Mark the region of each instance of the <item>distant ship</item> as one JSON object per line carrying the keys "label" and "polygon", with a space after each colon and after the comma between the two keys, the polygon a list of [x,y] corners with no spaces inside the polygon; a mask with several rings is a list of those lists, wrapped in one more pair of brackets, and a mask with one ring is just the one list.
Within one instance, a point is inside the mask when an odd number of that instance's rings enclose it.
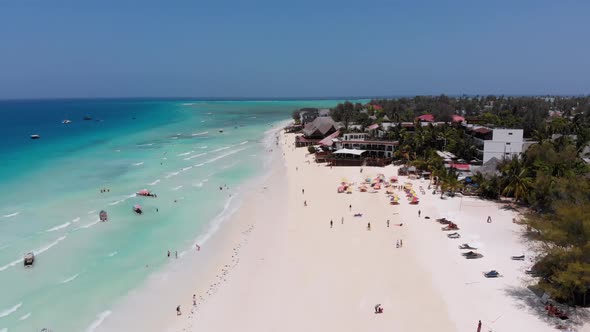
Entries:
{"label": "distant ship", "polygon": [[41,138],[40,135],[36,134],[30,135],[30,138],[33,139],[39,139]]}
{"label": "distant ship", "polygon": [[90,121],[88,120],[92,120],[92,117],[91,117],[87,115],[83,117],[83,120]]}
{"label": "distant ship", "polygon": [[72,122],[71,120],[66,119],[62,121],[62,124],[68,124]]}

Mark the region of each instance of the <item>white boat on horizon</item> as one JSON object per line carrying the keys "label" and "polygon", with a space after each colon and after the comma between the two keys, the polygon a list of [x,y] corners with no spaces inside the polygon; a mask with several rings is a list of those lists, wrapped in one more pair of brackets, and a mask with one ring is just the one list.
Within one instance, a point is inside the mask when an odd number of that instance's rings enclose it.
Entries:
{"label": "white boat on horizon", "polygon": [[68,124],[72,122],[71,120],[67,119],[66,119],[62,121],[62,124]]}

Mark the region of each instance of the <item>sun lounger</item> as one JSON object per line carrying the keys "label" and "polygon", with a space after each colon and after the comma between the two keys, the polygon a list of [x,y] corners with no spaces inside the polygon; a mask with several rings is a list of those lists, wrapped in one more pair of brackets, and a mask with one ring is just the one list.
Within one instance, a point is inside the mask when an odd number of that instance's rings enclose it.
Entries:
{"label": "sun lounger", "polygon": [[363,214],[361,213],[357,213],[353,215],[355,216],[353,217],[362,217]]}
{"label": "sun lounger", "polygon": [[484,256],[480,254],[472,251],[468,251],[470,252],[460,254],[463,256],[467,259],[474,259],[481,258]]}
{"label": "sun lounger", "polygon": [[455,232],[453,233],[451,233],[447,235],[449,239],[450,238],[453,239],[457,239],[461,237],[459,233]]}
{"label": "sun lounger", "polygon": [[464,249],[475,250],[478,248],[473,247],[468,244],[463,244],[459,246],[459,249]]}
{"label": "sun lounger", "polygon": [[525,255],[520,255],[522,256],[511,256],[511,259],[514,260],[520,260],[524,261],[525,259]]}
{"label": "sun lounger", "polygon": [[455,230],[459,230],[459,228],[456,224],[452,223],[446,226],[441,228],[442,231],[448,231]]}
{"label": "sun lounger", "polygon": [[496,270],[492,270],[488,272],[483,273],[485,274],[483,275],[487,278],[495,278],[500,277],[500,275]]}

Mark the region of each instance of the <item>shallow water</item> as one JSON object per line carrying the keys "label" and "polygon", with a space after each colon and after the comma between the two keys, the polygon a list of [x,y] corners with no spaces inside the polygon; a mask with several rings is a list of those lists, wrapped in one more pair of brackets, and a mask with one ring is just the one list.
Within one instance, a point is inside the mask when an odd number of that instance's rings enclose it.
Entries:
{"label": "shallow water", "polygon": [[[52,101],[0,101],[0,137],[3,160],[0,164],[0,285],[0,330],[7,327],[9,331],[36,331],[48,326],[57,331],[92,330],[111,314],[110,308],[154,271],[167,263],[166,251],[181,253],[191,248],[197,238],[206,239],[204,231],[211,220],[230,209],[231,200],[242,184],[262,171],[261,160],[268,148],[264,145],[265,133],[273,123],[288,119],[292,110],[301,107],[327,107],[335,105],[337,101],[288,101],[262,102],[158,100],[58,100]],[[32,251],[36,254],[35,267],[26,269],[22,265],[22,255]],[[133,193],[146,188],[157,194],[158,198],[138,197]],[[97,217],[100,210],[108,211],[109,220],[101,223]],[[131,209],[136,203],[142,206],[144,213],[137,216]],[[30,140],[30,134],[41,134],[40,140]],[[72,120],[71,124],[61,124],[64,119]],[[87,121],[81,119],[86,115],[93,118]]]}

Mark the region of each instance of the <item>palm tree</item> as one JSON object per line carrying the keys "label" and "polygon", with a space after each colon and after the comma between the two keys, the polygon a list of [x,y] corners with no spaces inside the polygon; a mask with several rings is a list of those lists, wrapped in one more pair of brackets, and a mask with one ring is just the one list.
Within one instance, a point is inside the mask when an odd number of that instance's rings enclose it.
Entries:
{"label": "palm tree", "polygon": [[505,182],[505,186],[502,191],[502,195],[507,196],[513,196],[517,202],[519,201],[528,195],[531,184],[531,180],[528,176],[528,170],[518,158],[516,155],[512,159],[504,163],[501,168]]}

